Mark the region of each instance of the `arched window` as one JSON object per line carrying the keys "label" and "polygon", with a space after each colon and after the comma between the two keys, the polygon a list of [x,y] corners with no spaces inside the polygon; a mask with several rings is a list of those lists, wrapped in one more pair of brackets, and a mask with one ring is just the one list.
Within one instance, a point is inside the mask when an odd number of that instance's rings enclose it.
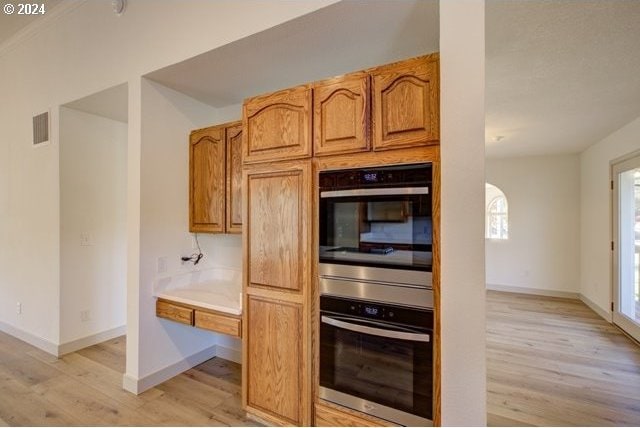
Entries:
{"label": "arched window", "polygon": [[486,183],[486,231],[485,235],[487,239],[497,239],[499,240],[508,239],[508,204],[506,196],[500,189],[493,185]]}

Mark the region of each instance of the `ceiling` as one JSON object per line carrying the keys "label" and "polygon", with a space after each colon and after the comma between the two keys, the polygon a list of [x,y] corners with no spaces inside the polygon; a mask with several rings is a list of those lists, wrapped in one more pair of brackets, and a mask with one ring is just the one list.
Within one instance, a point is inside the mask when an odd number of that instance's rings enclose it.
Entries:
{"label": "ceiling", "polygon": [[[580,152],[640,115],[640,1],[632,0],[572,0],[534,1],[488,0],[486,4],[486,151],[488,157],[501,157]],[[504,137],[496,143],[496,137]]]}
{"label": "ceiling", "polygon": [[[640,0],[486,0],[486,152],[488,157],[504,157],[572,153],[578,153],[640,115]],[[438,0],[349,0],[336,3],[312,13],[174,65],[150,73],[147,77],[216,107],[239,104],[247,97],[372,66],[439,50]],[[126,120],[126,112],[117,100],[127,99],[125,87],[117,96],[115,92],[72,103],[76,108],[120,120]],[[0,14],[0,43],[31,22],[29,17]],[[63,0],[46,0],[48,10]]]}
{"label": "ceiling", "polygon": [[402,59],[439,50],[438,0],[350,0],[337,3],[296,19],[216,49],[196,57],[151,73],[146,77],[216,107],[220,107],[240,103],[247,97]]}
{"label": "ceiling", "polygon": [[128,85],[125,83],[102,91],[63,105],[66,107],[126,123],[128,122]]}
{"label": "ceiling", "polygon": [[[18,15],[17,12],[10,15],[4,13],[0,13],[0,45],[28,25],[43,17],[45,15]],[[36,2],[28,2],[24,1],[20,3],[28,3],[45,4],[45,14],[62,2],[62,0],[39,0]],[[3,6],[8,3],[15,5],[19,3],[15,1],[2,0],[0,2]]]}
{"label": "ceiling", "polygon": [[[640,115],[640,0],[538,0],[532,1],[486,0],[486,152],[488,157],[502,157],[578,153]],[[438,1],[351,0],[337,3],[310,14],[172,66],[151,73],[147,77],[216,107],[240,103],[246,97],[438,50],[439,46]]]}

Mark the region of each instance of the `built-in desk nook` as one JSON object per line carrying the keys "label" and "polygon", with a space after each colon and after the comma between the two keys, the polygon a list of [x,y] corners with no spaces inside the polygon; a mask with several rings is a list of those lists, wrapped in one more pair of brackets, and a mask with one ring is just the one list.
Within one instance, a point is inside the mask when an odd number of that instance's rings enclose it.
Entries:
{"label": "built-in desk nook", "polygon": [[242,337],[241,276],[241,272],[227,268],[215,268],[206,270],[197,271],[160,279],[157,284],[155,295],[157,299],[156,304],[156,316],[195,327],[237,337]]}

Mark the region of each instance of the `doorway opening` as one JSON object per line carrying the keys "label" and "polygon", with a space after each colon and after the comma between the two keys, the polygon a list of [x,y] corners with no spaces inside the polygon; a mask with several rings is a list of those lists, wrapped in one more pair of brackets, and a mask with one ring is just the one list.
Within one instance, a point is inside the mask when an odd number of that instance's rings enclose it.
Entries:
{"label": "doorway opening", "polygon": [[125,83],[60,106],[60,348],[61,355],[124,336],[126,330],[127,228],[127,163],[128,131],[128,87]]}
{"label": "doorway opening", "polygon": [[612,164],[613,208],[613,322],[636,340],[640,341],[640,153],[636,153],[625,159]]}

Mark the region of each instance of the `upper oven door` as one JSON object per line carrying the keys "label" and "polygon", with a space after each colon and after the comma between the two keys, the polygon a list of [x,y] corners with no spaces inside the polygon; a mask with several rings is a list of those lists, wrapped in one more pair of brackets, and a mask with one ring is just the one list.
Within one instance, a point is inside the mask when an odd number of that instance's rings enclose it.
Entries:
{"label": "upper oven door", "polygon": [[419,187],[367,188],[336,190],[321,190],[319,209],[319,258],[321,263],[345,264],[350,265],[430,271],[432,266],[432,219],[430,190],[428,186]]}

